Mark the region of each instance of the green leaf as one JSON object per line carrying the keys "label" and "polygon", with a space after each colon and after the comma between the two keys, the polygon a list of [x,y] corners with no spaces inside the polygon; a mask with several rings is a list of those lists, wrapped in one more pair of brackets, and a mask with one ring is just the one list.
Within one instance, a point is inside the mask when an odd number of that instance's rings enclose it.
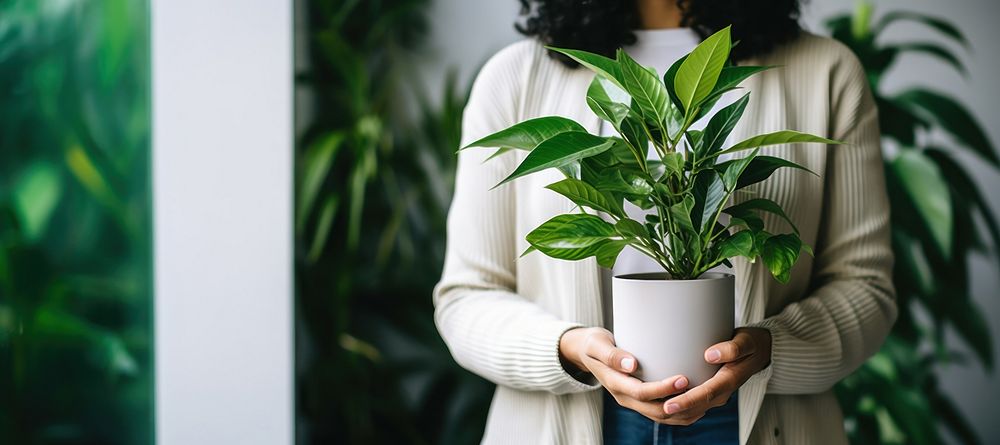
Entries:
{"label": "green leaf", "polygon": [[[756,156],[744,170],[737,180],[735,188],[740,189],[765,180],[776,170],[782,167],[788,167],[803,170],[814,175],[819,176],[805,167],[793,162],[781,158],[769,156]],[[720,167],[727,166],[732,160],[720,164]]]}
{"label": "green leaf", "polygon": [[670,208],[671,217],[681,230],[690,234],[696,236],[698,232],[694,227],[691,217],[691,212],[695,203],[694,198],[690,195],[685,195],[683,200],[672,206]]}
{"label": "green leaf", "polygon": [[573,178],[567,178],[552,184],[545,187],[566,197],[576,204],[620,217],[624,217],[625,212],[620,205],[609,199],[605,195],[589,184],[581,180]]}
{"label": "green leaf", "polygon": [[330,195],[325,201],[320,213],[316,228],[313,234],[312,241],[307,257],[308,262],[313,263],[318,260],[323,251],[329,236],[331,227],[338,208],[339,200],[337,195]]}
{"label": "green leaf", "polygon": [[646,238],[648,235],[644,226],[637,221],[627,218],[623,218],[616,223],[615,226],[616,230],[624,237],[641,238]]}
{"label": "green leaf", "polygon": [[751,76],[764,71],[774,68],[774,66],[726,66],[721,71],[714,89],[711,96],[720,95],[737,87],[745,80]]}
{"label": "green leaf", "polygon": [[633,113],[627,116],[621,123],[621,131],[623,135],[628,142],[628,148],[633,154],[637,163],[641,162],[644,166],[648,156],[649,142],[642,119]]}
{"label": "green leaf", "polygon": [[798,236],[793,234],[779,234],[768,237],[764,243],[761,250],[761,257],[771,273],[780,283],[787,283],[790,278],[790,271],[797,260],[802,246],[802,243]]}
{"label": "green leaf", "polygon": [[617,258],[623,249],[629,243],[619,240],[610,240],[600,244],[597,248],[595,255],[597,263],[602,267],[609,269],[613,268]]}
{"label": "green leaf", "polygon": [[629,107],[623,104],[612,101],[608,96],[601,82],[599,77],[595,77],[588,90],[587,97],[587,102],[592,111],[600,118],[612,124],[616,130],[619,129],[622,121],[629,113]]}
{"label": "green leaf", "polygon": [[594,72],[599,76],[611,82],[623,90],[626,90],[621,80],[621,70],[618,63],[614,60],[601,55],[579,50],[565,49],[546,46],[547,49],[561,53],[569,57]]}
{"label": "green leaf", "polygon": [[723,183],[728,191],[734,191],[739,179],[749,164],[756,158],[759,148],[754,148],[750,154],[742,158],[734,159],[725,163],[725,169],[723,173]]}
{"label": "green leaf", "polygon": [[721,71],[728,58],[731,44],[730,37],[730,27],[727,26],[704,40],[689,54],[677,71],[674,80],[674,89],[687,114],[711,93],[716,84]]}
{"label": "green leaf", "polygon": [[547,221],[527,235],[526,239],[531,246],[546,255],[554,258],[566,260],[578,260],[594,256],[602,266],[610,267],[625,244],[620,240],[611,239],[616,233],[613,226],[597,216],[586,214],[564,214],[555,217]]}
{"label": "green leaf", "polygon": [[665,168],[665,174],[669,176],[681,177],[685,161],[683,153],[675,152],[670,152],[663,157],[662,162]]}
{"label": "green leaf", "polygon": [[319,189],[331,168],[335,156],[344,139],[344,133],[336,132],[325,136],[309,147],[304,154],[303,163],[304,168],[300,185],[296,221],[298,231],[302,229],[319,193]]}
{"label": "green leaf", "polygon": [[614,168],[610,168],[600,172],[593,183],[594,187],[603,192],[620,193],[632,196],[643,196],[651,194],[654,188],[641,176],[625,170]]}
{"label": "green leaf", "polygon": [[795,233],[798,233],[798,229],[778,204],[770,199],[762,198],[754,198],[729,207],[723,210],[723,212],[739,219],[746,220],[749,213],[753,211],[762,211],[771,213],[780,217],[790,225]]}
{"label": "green leaf", "polygon": [[547,116],[526,120],[510,127],[482,138],[465,146],[462,150],[473,147],[499,147],[503,150],[512,148],[531,151],[541,143],[558,134],[569,132],[587,132],[584,128],[573,120],[558,116]]}
{"label": "green leaf", "polygon": [[695,155],[699,159],[720,149],[742,116],[749,99],[749,93],[743,95],[740,99],[718,111],[710,120],[704,131],[704,140],[701,151]]}
{"label": "green leaf", "polygon": [[43,236],[62,194],[62,178],[55,166],[45,162],[36,162],[25,168],[11,190],[14,207],[17,211],[18,218],[27,240],[34,242]]}
{"label": "green leaf", "polygon": [[618,61],[621,68],[622,78],[625,88],[645,118],[654,122],[661,122],[666,118],[668,94],[664,85],[656,75],[637,63],[623,51],[618,49]]}
{"label": "green leaf", "polygon": [[976,207],[985,224],[993,243],[992,247],[995,254],[1000,251],[1000,224],[979,188],[970,176],[969,172],[962,166],[945,150],[938,148],[928,148],[923,152],[937,164],[943,176],[948,178],[948,183],[958,195],[963,197]]}
{"label": "green leaf", "polygon": [[914,150],[902,150],[890,164],[900,182],[926,223],[938,248],[945,258],[951,258],[953,224],[951,199],[948,192],[948,187],[937,166],[923,154]]}
{"label": "green leaf", "polygon": [[526,236],[526,240],[533,246],[541,250],[545,248],[574,249],[594,245],[616,234],[612,225],[596,215],[574,213],[558,215],[547,221],[531,232]]}
{"label": "green leaf", "polygon": [[752,259],[753,255],[753,246],[754,238],[750,231],[742,230],[723,240],[717,244],[718,252],[717,261],[733,258],[739,256],[748,257]]}
{"label": "green leaf", "polygon": [[842,142],[792,130],[782,130],[780,131],[760,135],[749,138],[715,154],[716,155],[727,154],[758,147],[792,143],[813,143],[836,144],[842,144]]}
{"label": "green leaf", "polygon": [[574,131],[560,133],[544,141],[532,150],[511,174],[496,186],[501,185],[523,176],[550,168],[556,168],[563,167],[587,157],[601,153],[611,148],[614,143],[612,139],[592,135],[586,132]]}
{"label": "green leaf", "polygon": [[714,170],[703,170],[696,175],[692,189],[694,200],[694,205],[692,213],[692,222],[696,230],[701,233],[705,230],[706,226],[711,223],[713,218],[727,196],[726,188],[719,174]]}
{"label": "green leaf", "polygon": [[995,167],[1000,167],[1000,161],[988,137],[973,115],[962,105],[950,98],[933,91],[922,89],[911,89],[896,96],[894,100],[901,105],[921,115],[927,119],[936,122],[957,140],[991,163]]}
{"label": "green leaf", "polygon": [[943,20],[918,13],[906,11],[894,11],[884,15],[875,28],[874,34],[880,34],[886,27],[894,22],[902,20],[919,22],[929,26],[950,37],[964,46],[968,47],[969,43],[960,30],[955,26],[950,23]]}
{"label": "green leaf", "polygon": [[665,88],[667,89],[669,97],[674,106],[683,114],[684,108],[677,94],[674,86],[675,82],[676,74],[680,67],[685,61],[689,55],[684,55],[672,64],[670,68],[665,72],[663,77]]}

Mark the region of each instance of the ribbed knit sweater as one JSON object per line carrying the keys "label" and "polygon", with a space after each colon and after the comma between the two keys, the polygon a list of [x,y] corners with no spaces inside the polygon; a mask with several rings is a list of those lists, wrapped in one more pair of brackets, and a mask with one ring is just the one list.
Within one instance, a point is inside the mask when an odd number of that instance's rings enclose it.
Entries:
{"label": "ribbed knit sweater", "polygon": [[[828,38],[807,34],[747,64],[781,66],[748,79],[742,86],[752,93],[743,119],[734,131],[733,141],[768,131],[792,129],[846,141],[846,145],[782,145],[761,149],[761,153],[800,163],[819,175],[786,168],[734,197],[736,203],[754,196],[774,199],[797,225],[804,242],[814,247],[815,257],[803,255],[793,269],[789,284],[775,282],[761,262],[734,261],[739,325],[765,327],[772,335],[772,363],[739,389],[740,443],[846,443],[841,410],[830,388],[879,349],[896,316],[889,228],[889,209],[884,182],[876,109],[860,64],[848,49]],[[573,210],[572,202],[543,187],[562,178],[558,171],[540,172],[492,190],[526,155],[516,150],[485,163],[491,149],[468,149],[460,154],[455,193],[449,216],[446,263],[434,296],[436,325],[458,364],[497,384],[483,440],[487,444],[600,444],[602,403],[600,387],[576,380],[560,366],[558,346],[562,333],[574,327],[603,325],[599,267],[593,259],[573,262],[551,259],[537,252],[518,258],[527,245],[523,236],[549,218]],[[530,39],[508,46],[489,60],[475,81],[463,121],[462,145],[524,120],[552,114],[572,118],[597,134],[600,122],[584,103],[592,72],[568,68],[546,56],[543,46]],[[766,213],[765,226],[772,233],[789,232],[788,224]]]}

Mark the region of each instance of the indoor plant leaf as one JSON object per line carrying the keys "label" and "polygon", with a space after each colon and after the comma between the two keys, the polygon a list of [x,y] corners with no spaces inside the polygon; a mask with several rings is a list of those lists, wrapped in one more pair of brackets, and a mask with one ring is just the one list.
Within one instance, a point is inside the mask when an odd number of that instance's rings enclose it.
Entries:
{"label": "indoor plant leaf", "polygon": [[927,224],[937,246],[945,258],[951,258],[952,242],[952,218],[951,201],[946,183],[936,165],[920,152],[913,150],[902,150],[890,164],[908,195]]}
{"label": "indoor plant leaf", "polygon": [[[783,167],[788,167],[803,170],[818,177],[818,175],[805,167],[790,161],[781,158],[769,156],[756,156],[747,166],[738,178],[735,187],[737,189],[741,189],[750,185],[766,180],[777,169]],[[718,165],[723,168],[733,161],[731,160]]]}
{"label": "indoor plant leaf", "polygon": [[799,230],[777,203],[772,200],[765,198],[754,198],[729,207],[722,210],[725,213],[731,216],[745,221],[751,211],[762,211],[771,213],[780,217],[788,223],[796,234]]}
{"label": "indoor plant leaf", "polygon": [[751,137],[715,154],[716,155],[727,154],[758,147],[791,143],[813,143],[836,144],[843,144],[841,142],[814,135],[791,130],[782,130],[774,132]]}
{"label": "indoor plant leaf", "polygon": [[1000,161],[987,135],[977,121],[965,107],[948,97],[930,90],[918,88],[914,88],[906,91],[896,96],[895,101],[930,120],[936,121],[940,126],[958,140],[988,161],[995,167],[1000,167]]}
{"label": "indoor plant leaf", "polygon": [[624,50],[618,50],[618,60],[625,89],[639,108],[643,117],[658,123],[663,121],[666,117],[668,96],[667,90],[656,74],[651,72],[636,62]]}
{"label": "indoor plant leaf", "polygon": [[498,186],[520,177],[550,168],[556,168],[568,165],[583,158],[597,154],[607,150],[615,143],[612,139],[592,135],[586,132],[570,131],[558,134],[542,142],[532,150],[511,174],[497,185]]}
{"label": "indoor plant leaf", "polygon": [[787,283],[790,278],[790,270],[797,260],[800,251],[802,247],[802,243],[798,236],[793,234],[779,234],[768,237],[761,248],[760,255],[763,261],[773,276],[781,283]]}
{"label": "indoor plant leaf", "polygon": [[691,52],[677,70],[674,79],[674,89],[686,113],[690,114],[691,108],[697,105],[710,94],[717,82],[720,73],[729,55],[731,43],[730,38],[730,27],[727,26],[704,40]]}
{"label": "indoor plant leaf", "polygon": [[620,203],[616,203],[595,188],[589,184],[581,180],[573,178],[567,178],[552,184],[545,187],[566,197],[578,205],[587,207],[619,217],[623,217],[624,213]]}
{"label": "indoor plant leaf", "polygon": [[621,69],[616,61],[601,55],[579,50],[557,48],[548,46],[546,48],[566,55],[603,78],[611,82],[623,90],[626,90],[621,79]]}
{"label": "indoor plant leaf", "polygon": [[719,150],[742,116],[749,99],[749,93],[743,95],[740,99],[720,110],[710,119],[704,130],[705,137],[704,142],[700,151],[696,153],[696,159],[700,159],[706,154],[710,154],[717,150]]}
{"label": "indoor plant leaf", "polygon": [[494,157],[511,149],[532,150],[542,142],[558,134],[571,131],[582,132],[586,131],[582,126],[573,120],[558,116],[547,116],[524,121],[500,131],[484,137],[463,147],[462,150],[472,147],[496,147],[500,149],[489,158]]}

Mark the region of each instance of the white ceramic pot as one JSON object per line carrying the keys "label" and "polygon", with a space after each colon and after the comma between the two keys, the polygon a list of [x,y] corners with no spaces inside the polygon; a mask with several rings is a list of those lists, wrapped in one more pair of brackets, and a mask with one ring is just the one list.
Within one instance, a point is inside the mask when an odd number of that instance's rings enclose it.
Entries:
{"label": "white ceramic pot", "polygon": [[735,301],[734,278],[731,274],[709,272],[694,280],[673,280],[665,273],[628,274],[614,277],[612,286],[613,310],[613,330],[617,346],[633,354],[639,363],[635,377],[645,381],[654,381],[681,374],[689,379],[691,387],[701,384],[714,375],[720,366],[708,364],[704,358],[704,352],[711,345],[731,339],[734,328]]}

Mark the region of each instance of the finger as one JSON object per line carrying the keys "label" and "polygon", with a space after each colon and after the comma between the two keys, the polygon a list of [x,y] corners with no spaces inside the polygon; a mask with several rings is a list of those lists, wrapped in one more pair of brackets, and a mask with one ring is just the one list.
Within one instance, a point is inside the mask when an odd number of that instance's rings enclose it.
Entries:
{"label": "finger", "polygon": [[[686,389],[688,385],[688,379],[680,374],[661,381],[645,382],[616,370],[594,359],[594,363],[588,365],[594,375],[608,391],[612,393],[618,400],[630,399],[640,402],[653,401],[677,394]],[[662,405],[656,401],[657,409],[662,411]]]}
{"label": "finger", "polygon": [[738,330],[732,340],[727,341],[716,344],[710,347],[705,351],[704,358],[709,363],[726,363],[735,361],[754,353],[755,351],[755,345],[750,335]]}
{"label": "finger", "polygon": [[712,407],[728,399],[729,395],[738,388],[737,377],[728,365],[720,369],[717,374],[701,385],[695,387],[683,394],[672,398],[664,402],[664,410],[668,415],[673,416],[680,414],[679,418],[702,413]]}
{"label": "finger", "polygon": [[599,361],[605,365],[618,371],[630,374],[636,370],[638,364],[633,355],[615,346],[613,339],[610,335],[593,335],[588,338],[584,350],[586,355]]}

